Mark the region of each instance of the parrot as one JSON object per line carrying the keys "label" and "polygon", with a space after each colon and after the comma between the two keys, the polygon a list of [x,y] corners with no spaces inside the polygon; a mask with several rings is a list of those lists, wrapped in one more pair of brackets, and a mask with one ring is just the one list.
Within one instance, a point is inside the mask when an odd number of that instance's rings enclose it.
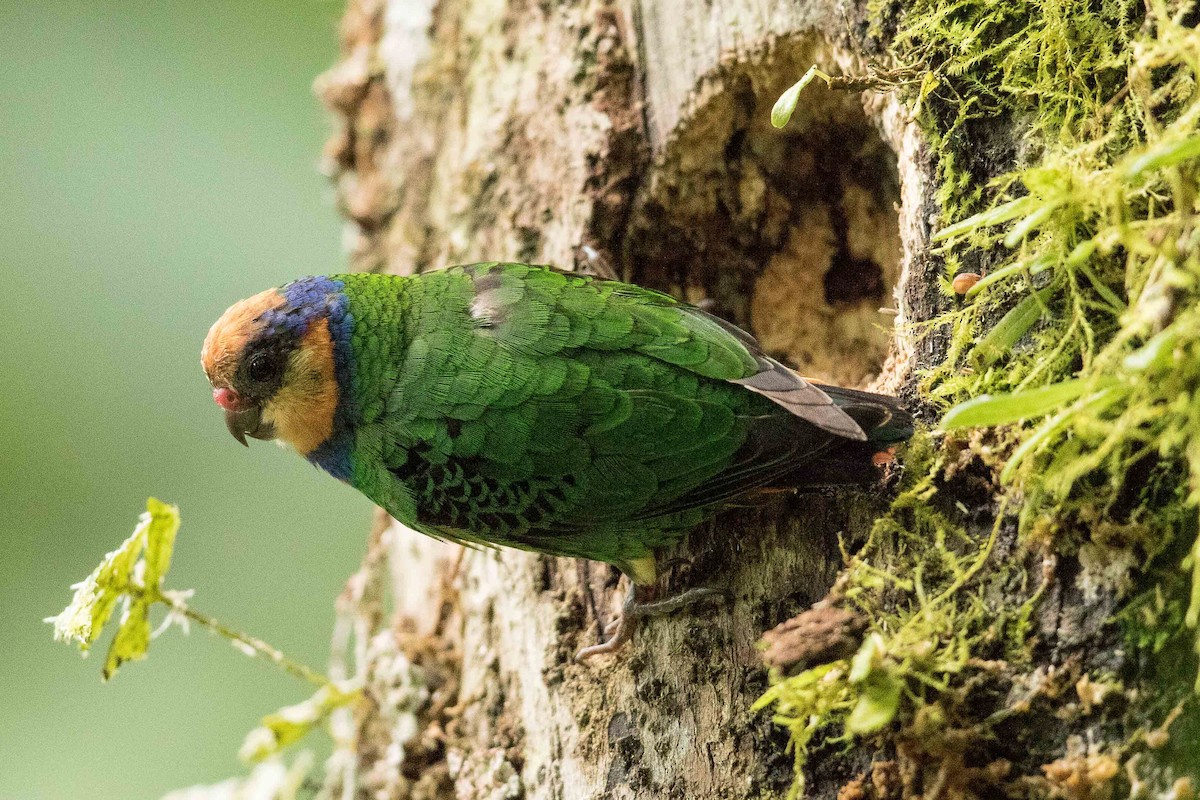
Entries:
{"label": "parrot", "polygon": [[877,459],[913,434],[913,420],[897,398],[810,381],[766,353],[750,333],[700,308],[638,285],[537,265],[487,261],[406,276],[366,273],[305,277],[244,299],[228,308],[210,329],[202,347],[201,362],[229,432],[244,446],[248,438],[280,441],[335,478],[348,483],[401,523],[423,534],[472,547],[502,546],[607,563],[628,577],[630,586],[622,613],[605,628],[606,641],[580,650],[577,659],[614,652],[631,639],[639,617],[671,611],[716,592],[702,587],[655,601],[659,554],[717,511],[753,490],[877,482]]}

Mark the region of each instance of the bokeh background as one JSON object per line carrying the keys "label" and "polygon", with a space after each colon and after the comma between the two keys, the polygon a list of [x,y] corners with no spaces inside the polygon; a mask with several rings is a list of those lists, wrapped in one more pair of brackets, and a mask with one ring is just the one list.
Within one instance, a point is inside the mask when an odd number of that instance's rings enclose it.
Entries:
{"label": "bokeh background", "polygon": [[130,532],[148,494],[181,505],[183,523],[168,586],[195,589],[194,606],[271,642],[301,661],[324,668],[333,616],[332,600],[360,559],[371,514],[368,502],[276,446],[257,443],[246,451],[228,436],[197,362],[208,326],[231,301],[298,276],[341,269],[340,226],[329,188],[315,166],[330,123],[309,89],[314,76],[334,62],[341,3],[332,0],[159,0],[142,2],[0,0],[0,516],[0,799],[153,799],[172,788],[244,773],[236,748],[260,715],[307,696],[308,686],[196,629],[186,638],[174,630],[155,642],[147,662],[130,664],[107,686],[100,683],[103,643],[89,660],[53,640],[43,619],[69,601],[69,588]]}

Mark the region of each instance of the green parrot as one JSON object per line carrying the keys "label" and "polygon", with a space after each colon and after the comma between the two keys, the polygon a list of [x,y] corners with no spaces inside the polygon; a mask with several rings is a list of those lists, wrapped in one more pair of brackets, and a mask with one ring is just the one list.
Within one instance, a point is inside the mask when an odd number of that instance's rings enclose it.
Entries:
{"label": "green parrot", "polygon": [[399,521],[424,534],[471,546],[506,546],[609,563],[625,573],[632,585],[622,616],[608,627],[609,641],[580,651],[580,658],[616,650],[631,637],[638,616],[671,610],[711,592],[702,588],[655,604],[656,552],[674,543],[705,517],[751,489],[863,482],[877,479],[874,457],[912,434],[912,420],[894,398],[810,382],[762,352],[752,335],[698,308],[635,285],[519,263],[480,263],[412,276],[352,274],[304,278],[236,303],[212,326],[202,349],[202,364],[234,438],[280,439],[323,470],[353,486]]}

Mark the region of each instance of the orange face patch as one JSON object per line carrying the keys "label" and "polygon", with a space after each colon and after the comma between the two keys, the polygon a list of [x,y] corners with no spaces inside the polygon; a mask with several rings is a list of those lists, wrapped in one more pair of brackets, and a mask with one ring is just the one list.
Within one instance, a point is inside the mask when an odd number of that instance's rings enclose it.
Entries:
{"label": "orange face patch", "polygon": [[274,289],[268,289],[233,305],[214,323],[207,335],[202,348],[201,363],[210,383],[216,388],[230,388],[241,356],[247,345],[261,333],[263,325],[260,319],[265,312],[283,305],[286,300]]}
{"label": "orange face patch", "polygon": [[327,320],[323,318],[314,321],[292,354],[282,384],[270,401],[263,408],[263,418],[274,426],[277,438],[290,444],[302,455],[306,455],[331,436],[339,397],[335,374],[333,344]]}

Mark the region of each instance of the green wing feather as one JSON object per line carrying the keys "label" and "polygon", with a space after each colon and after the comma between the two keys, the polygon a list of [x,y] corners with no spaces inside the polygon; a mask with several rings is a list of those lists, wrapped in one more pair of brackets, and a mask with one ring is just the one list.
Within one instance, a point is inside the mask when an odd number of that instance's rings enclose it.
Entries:
{"label": "green wing feather", "polygon": [[842,442],[867,438],[855,418],[874,420],[869,414],[845,412],[823,391],[763,354],[750,335],[696,308],[651,290],[530,265],[492,263],[457,267],[404,280],[403,354],[378,383],[386,389],[376,444],[367,436],[367,462],[374,456],[387,474],[364,476],[362,489],[408,524],[436,536],[466,543],[503,544],[623,564],[641,558],[699,520],[696,512],[781,477]]}

